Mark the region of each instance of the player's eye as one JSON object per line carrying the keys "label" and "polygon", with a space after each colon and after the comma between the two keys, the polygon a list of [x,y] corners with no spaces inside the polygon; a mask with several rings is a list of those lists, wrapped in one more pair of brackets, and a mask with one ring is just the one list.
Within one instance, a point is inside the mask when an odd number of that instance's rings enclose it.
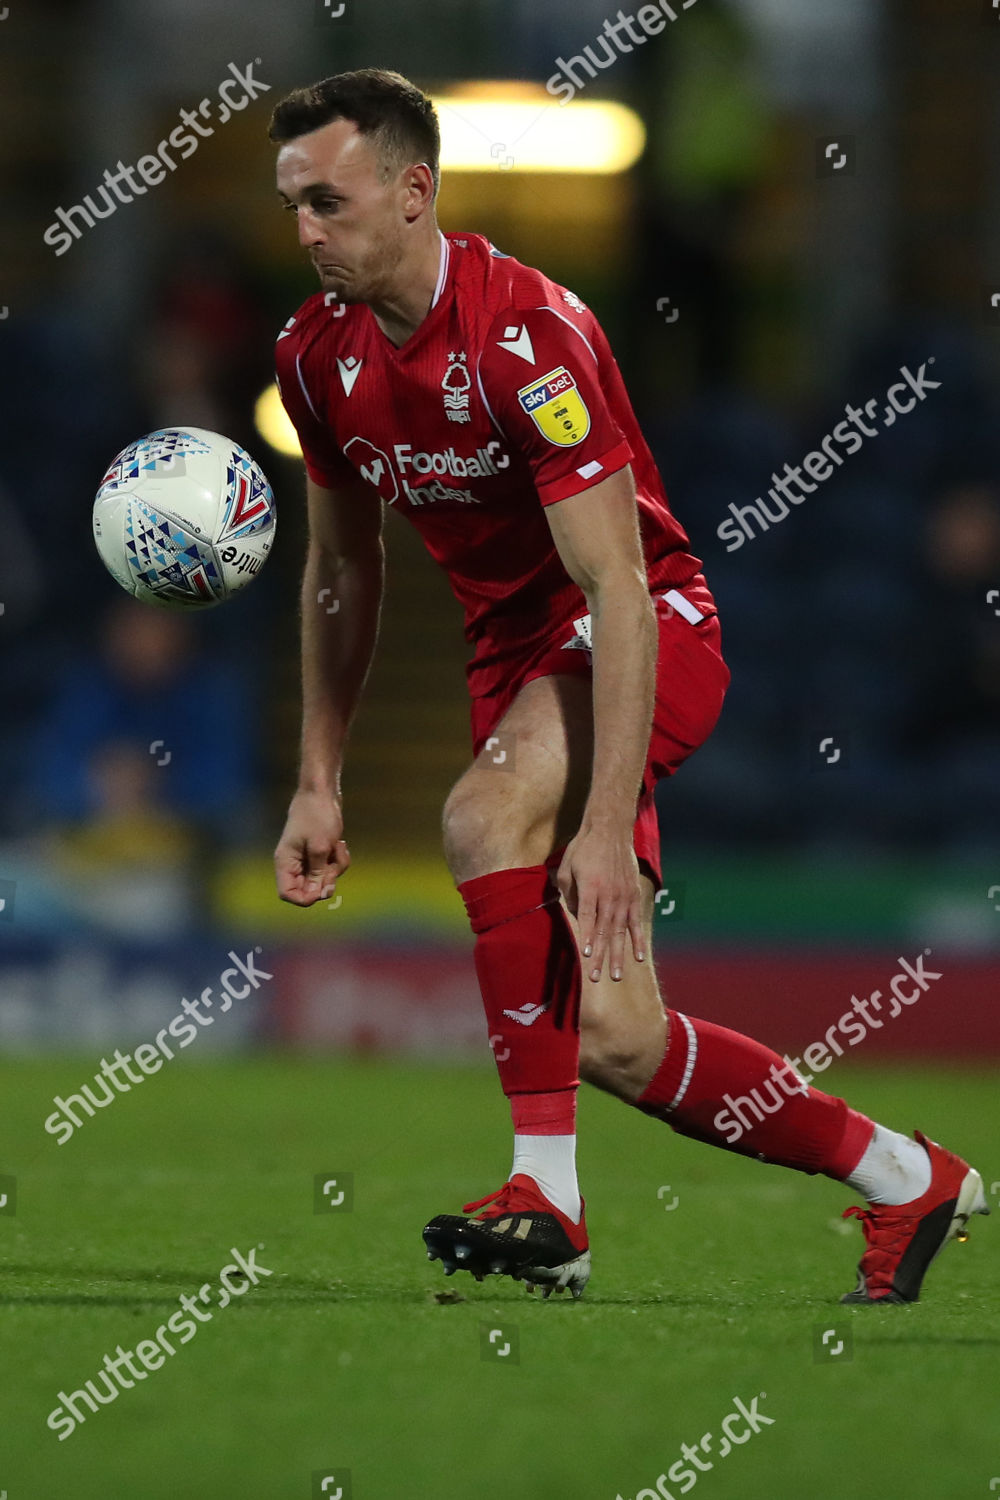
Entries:
{"label": "player's eye", "polygon": [[[339,208],[341,199],[315,199],[308,205],[315,213],[336,213]],[[281,205],[284,211],[297,214],[299,206],[290,202],[286,202]]]}

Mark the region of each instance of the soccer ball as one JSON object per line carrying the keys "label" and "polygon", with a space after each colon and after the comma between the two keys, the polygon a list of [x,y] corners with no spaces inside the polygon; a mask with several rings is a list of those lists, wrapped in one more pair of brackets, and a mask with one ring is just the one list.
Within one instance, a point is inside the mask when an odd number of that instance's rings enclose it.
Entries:
{"label": "soccer ball", "polygon": [[96,547],[108,571],[126,591],[144,602],[171,608],[203,608],[216,605],[242,589],[258,573],[271,549],[276,527],[275,497],[262,470],[244,449],[220,434],[195,427],[161,429],[129,445],[115,458],[102,482],[94,503],[93,528]]}

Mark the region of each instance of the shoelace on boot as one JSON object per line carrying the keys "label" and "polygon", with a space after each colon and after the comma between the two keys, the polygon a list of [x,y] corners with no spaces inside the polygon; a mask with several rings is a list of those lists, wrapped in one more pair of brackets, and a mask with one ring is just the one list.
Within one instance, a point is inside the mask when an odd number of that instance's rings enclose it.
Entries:
{"label": "shoelace on boot", "polygon": [[476,1216],[480,1218],[498,1217],[505,1213],[514,1213],[533,1208],[537,1209],[537,1205],[532,1202],[531,1197],[520,1185],[514,1185],[508,1181],[501,1188],[481,1199],[463,1205],[463,1213],[471,1213],[488,1205],[492,1205],[490,1212]]}
{"label": "shoelace on boot", "polygon": [[884,1212],[878,1213],[853,1205],[843,1212],[842,1218],[856,1217],[860,1220],[867,1248],[861,1263],[864,1276],[888,1273],[890,1280],[898,1257],[913,1222],[913,1215],[894,1215]]}

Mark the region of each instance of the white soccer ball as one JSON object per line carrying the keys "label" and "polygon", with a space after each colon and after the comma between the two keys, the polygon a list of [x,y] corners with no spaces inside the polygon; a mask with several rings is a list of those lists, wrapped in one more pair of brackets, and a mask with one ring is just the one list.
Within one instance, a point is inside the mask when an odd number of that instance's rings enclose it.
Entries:
{"label": "white soccer ball", "polygon": [[96,547],[108,571],[126,591],[144,602],[172,608],[204,608],[218,604],[242,589],[259,572],[272,546],[276,524],[275,498],[264,474],[247,452],[225,436],[196,427],[161,429],[129,445],[114,460],[102,482],[94,503],[93,526]]}

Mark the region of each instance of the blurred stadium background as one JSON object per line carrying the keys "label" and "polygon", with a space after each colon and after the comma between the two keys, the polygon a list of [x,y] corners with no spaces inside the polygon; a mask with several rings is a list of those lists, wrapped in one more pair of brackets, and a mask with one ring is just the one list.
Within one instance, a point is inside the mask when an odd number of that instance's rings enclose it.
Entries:
{"label": "blurred stadium background", "polygon": [[[270,860],[295,778],[298,725],[296,591],[303,550],[303,480],[266,403],[276,333],[315,285],[273,191],[269,107],[293,85],[372,62],[399,68],[438,98],[446,139],[442,227],[477,231],[576,290],[604,321],[678,513],[718,597],[734,684],[715,737],[660,794],[665,879],[656,958],[674,1002],[794,1049],[818,1037],[847,1005],[925,947],[945,976],[925,1000],[866,1041],[865,1054],[1000,1054],[997,959],[1000,948],[1000,594],[1000,453],[997,388],[1000,270],[996,11],[969,0],[702,0],[583,89],[566,111],[616,102],[585,149],[566,144],[546,79],[601,32],[605,0],[396,0],[276,6],[264,0],[54,0],[12,1],[0,28],[3,167],[0,454],[0,1050],[89,1050],[146,1037],[217,975],[227,950],[256,946],[275,979],[213,1031],[213,1048],[272,1046],[488,1059],[465,916],[440,855],[440,806],[470,754],[459,609],[414,532],[390,518],[388,588],[380,648],[352,741],[344,787],[352,865],[337,904],[302,914],[276,901]],[[273,480],[281,519],[273,560],[244,598],[196,620],[143,611],[106,578],[90,541],[90,501],[111,456],[140,433],[171,423],[211,426],[246,444]],[[41,239],[57,208],[79,203],[117,161],[136,162],[227,75],[250,62],[271,90],[214,132],[167,180],[56,255]],[[940,389],[866,445],[785,520],[728,553],[717,526],[767,491],[772,471],[797,463],[855,406],[929,360]],[[847,146],[848,166],[823,175],[823,142]]]}

